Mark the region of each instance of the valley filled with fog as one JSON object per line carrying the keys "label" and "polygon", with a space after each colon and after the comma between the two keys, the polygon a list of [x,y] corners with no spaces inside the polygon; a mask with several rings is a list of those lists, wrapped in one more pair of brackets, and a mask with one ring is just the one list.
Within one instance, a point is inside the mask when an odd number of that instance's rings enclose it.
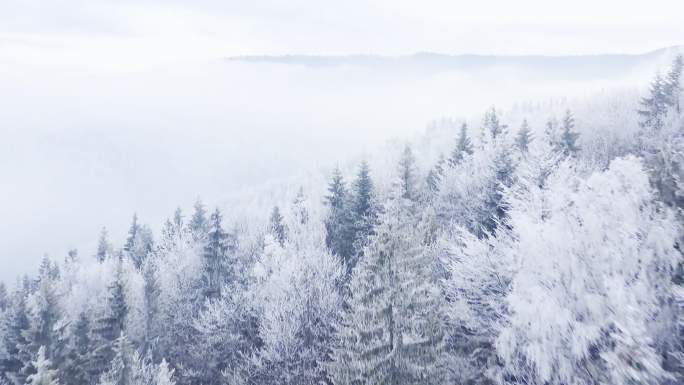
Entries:
{"label": "valley filled with fog", "polygon": [[268,215],[269,207],[278,202],[277,191],[294,190],[304,183],[321,192],[333,167],[351,165],[363,158],[368,158],[392,141],[416,141],[442,119],[465,119],[478,126],[482,113],[494,105],[506,116],[518,119],[527,107],[562,109],[569,105],[580,105],[603,95],[636,95],[645,89],[654,71],[669,60],[670,49],[639,55],[556,57],[464,57],[443,55],[310,57],[304,56],[223,58],[117,71],[76,66],[26,65],[5,61],[0,76],[0,132],[0,174],[3,180],[0,199],[2,249],[0,259],[5,261],[0,278],[9,283],[19,274],[31,273],[44,254],[60,259],[75,247],[84,255],[94,254],[99,230],[106,225],[114,241],[123,241],[133,213],[156,229],[177,206],[190,208],[199,196],[209,207],[221,206],[228,221],[239,221],[243,216]]}

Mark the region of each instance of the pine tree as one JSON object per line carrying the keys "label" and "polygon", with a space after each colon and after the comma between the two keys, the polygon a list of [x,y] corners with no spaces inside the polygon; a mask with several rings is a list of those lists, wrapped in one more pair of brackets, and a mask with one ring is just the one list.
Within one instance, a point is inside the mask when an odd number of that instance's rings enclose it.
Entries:
{"label": "pine tree", "polygon": [[157,267],[155,263],[152,259],[148,259],[143,267],[142,275],[143,275],[143,304],[144,331],[142,347],[142,352],[151,356],[153,360],[157,358],[157,351],[156,347],[157,340],[161,332],[159,323],[159,319],[161,290],[157,274]]}
{"label": "pine tree", "polygon": [[224,231],[222,227],[222,214],[217,208],[211,216],[203,256],[203,276],[205,292],[205,296],[210,299],[221,298],[223,284],[234,282],[234,255],[236,248],[234,237],[230,234]]}
{"label": "pine tree", "polygon": [[141,369],[140,361],[131,344],[128,340],[125,334],[122,333],[115,341],[113,350],[114,354],[107,371],[100,377],[99,385],[138,385],[143,376]]}
{"label": "pine tree", "polygon": [[435,165],[428,173],[426,180],[427,187],[428,193],[432,196],[436,195],[439,191],[441,182],[444,176],[444,167],[446,160],[443,154],[440,155]]}
{"label": "pine tree", "polygon": [[129,308],[126,301],[124,276],[122,268],[122,261],[119,259],[114,277],[108,288],[107,306],[103,315],[97,319],[95,328],[93,330],[97,338],[96,342],[97,346],[93,354],[93,371],[92,375],[96,378],[106,369],[107,365],[111,360],[114,354],[113,347],[114,341],[125,331],[126,319],[128,314]]}
{"label": "pine tree", "polygon": [[300,225],[304,225],[308,222],[309,218],[309,214],[305,203],[307,198],[305,197],[303,187],[300,187],[294,200],[292,204],[292,210],[296,218],[296,223],[299,223]]}
{"label": "pine tree", "polygon": [[98,243],[97,249],[96,256],[97,261],[101,263],[105,261],[111,253],[110,251],[111,247],[108,240],[108,232],[106,228],[107,227],[103,227],[101,231],[100,236]]}
{"label": "pine tree", "polygon": [[352,186],[350,206],[353,236],[352,244],[353,250],[352,254],[346,266],[349,274],[356,264],[365,245],[369,236],[372,234],[377,214],[374,199],[373,183],[370,174],[370,169],[367,162],[363,161],[360,166],[357,176]]}
{"label": "pine tree", "polygon": [[334,384],[443,384],[442,366],[443,362],[443,336],[439,292],[431,278],[430,270],[432,263],[421,250],[422,238],[415,217],[415,203],[402,197],[405,193],[400,185],[398,190],[387,204],[364,258],[354,272],[351,284],[352,296],[339,338],[340,346],[336,347],[330,367]]}
{"label": "pine tree", "polygon": [[4,282],[0,282],[0,313],[4,312],[9,307],[10,303],[10,299],[8,295],[6,287]]}
{"label": "pine tree", "polygon": [[274,206],[269,219],[269,224],[268,229],[269,233],[273,235],[276,241],[282,246],[284,245],[287,238],[287,230],[278,206]]}
{"label": "pine tree", "polygon": [[209,219],[208,221],[206,210],[201,200],[198,199],[194,205],[194,212],[188,225],[191,236],[195,242],[202,241],[205,239],[209,230]]}
{"label": "pine tree", "polygon": [[124,245],[123,250],[128,253],[134,253],[136,246],[136,239],[140,230],[140,226],[138,223],[137,213],[134,213],[132,220],[131,226],[129,228],[128,235],[126,241]]}
{"label": "pine tree", "polygon": [[637,111],[641,118],[640,124],[642,128],[652,128],[655,130],[659,130],[663,127],[665,118],[667,113],[668,101],[668,97],[666,93],[666,84],[662,76],[658,73],[651,85],[648,97],[642,98],[640,102],[641,108]]}
{"label": "pine tree", "polygon": [[464,122],[461,127],[456,146],[452,152],[449,161],[450,166],[454,167],[462,162],[466,155],[473,155],[473,147],[471,142],[467,135],[467,126]]}
{"label": "pine tree", "polygon": [[529,145],[532,140],[532,136],[530,128],[528,123],[526,119],[524,119],[519,131],[516,137],[515,143],[518,148],[523,154],[527,153],[529,149]]}
{"label": "pine tree", "polygon": [[674,59],[670,70],[665,80],[664,88],[664,92],[667,97],[667,103],[669,106],[674,108],[677,114],[681,113],[680,100],[680,95],[683,89],[682,87],[681,80],[682,71],[684,68],[684,57],[680,53]]}
{"label": "pine tree", "polygon": [[175,382],[173,380],[174,369],[169,368],[169,365],[164,358],[159,365],[156,371],[153,385],[175,385]]}
{"label": "pine tree", "polygon": [[33,358],[31,356],[27,356],[25,350],[19,348],[29,344],[25,337],[25,333],[30,327],[26,301],[29,294],[29,284],[25,279],[17,288],[13,293],[9,307],[3,321],[4,334],[0,334],[2,346],[0,349],[0,378],[4,377],[14,385],[24,385],[26,377],[22,372],[23,367]]}
{"label": "pine tree", "polygon": [[324,221],[326,233],[325,241],[327,246],[332,254],[337,256],[345,265],[349,265],[350,259],[354,252],[353,247],[352,217],[350,212],[346,186],[339,168],[336,168],[333,172],[332,179],[328,187],[328,194],[325,198],[325,203],[328,208],[328,214]]}
{"label": "pine tree", "polygon": [[495,141],[500,135],[504,133],[507,128],[507,126],[501,123],[498,116],[495,107],[490,107],[492,108],[485,113],[484,122],[484,129],[490,136]]}
{"label": "pine tree", "polygon": [[578,153],[580,149],[577,143],[577,139],[579,138],[579,134],[573,131],[575,125],[573,116],[570,110],[566,110],[565,116],[563,120],[563,125],[561,134],[560,139],[556,146],[557,151],[565,156],[574,156]]}
{"label": "pine tree", "polygon": [[416,201],[418,197],[416,178],[417,178],[416,174],[417,172],[415,162],[415,158],[411,149],[407,144],[403,151],[399,161],[399,181],[402,198],[407,200]]}
{"label": "pine tree", "polygon": [[60,373],[61,382],[70,385],[89,385],[93,383],[93,379],[92,374],[94,370],[92,359],[92,349],[94,348],[90,336],[90,321],[86,312],[81,312],[78,318],[72,327],[72,330],[65,362],[62,366],[63,370]]}
{"label": "pine tree", "polygon": [[32,365],[35,369],[35,373],[27,377],[27,385],[59,385],[59,381],[57,379],[57,371],[52,369],[51,368],[52,364],[50,360],[46,358],[45,347],[41,346],[38,351],[35,359],[32,363]]}

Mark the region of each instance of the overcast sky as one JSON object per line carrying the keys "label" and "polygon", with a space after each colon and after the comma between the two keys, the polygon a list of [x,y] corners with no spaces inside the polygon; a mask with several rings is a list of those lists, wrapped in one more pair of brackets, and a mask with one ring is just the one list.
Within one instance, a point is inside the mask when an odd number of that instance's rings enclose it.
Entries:
{"label": "overcast sky", "polygon": [[0,59],[23,66],[29,65],[110,70],[129,70],[144,66],[244,54],[334,54],[367,53],[396,55],[424,51],[448,53],[523,54],[637,53],[680,43],[684,36],[683,7],[678,0],[627,1],[613,0],[606,1],[586,0],[560,1],[535,0],[497,1],[402,0],[340,1],[314,0],[254,0],[246,1],[224,0],[130,0],[2,0],[0,4]]}

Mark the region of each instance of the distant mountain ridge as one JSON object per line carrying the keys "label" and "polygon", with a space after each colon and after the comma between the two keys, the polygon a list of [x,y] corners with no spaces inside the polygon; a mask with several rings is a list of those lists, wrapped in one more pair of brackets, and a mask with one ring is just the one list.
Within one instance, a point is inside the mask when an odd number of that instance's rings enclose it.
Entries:
{"label": "distant mountain ridge", "polygon": [[420,69],[424,71],[435,72],[458,70],[469,71],[498,66],[513,66],[527,70],[536,71],[566,73],[571,74],[580,72],[585,76],[597,76],[604,77],[612,72],[624,73],[644,64],[651,63],[655,60],[683,52],[684,46],[674,46],[638,54],[611,54],[550,56],[542,55],[496,55],[462,54],[455,55],[427,52],[421,52],[409,55],[399,56],[368,55],[364,54],[342,55],[251,55],[227,57],[226,61],[261,64],[297,65],[311,67],[325,67],[352,66],[372,69],[399,70]]}

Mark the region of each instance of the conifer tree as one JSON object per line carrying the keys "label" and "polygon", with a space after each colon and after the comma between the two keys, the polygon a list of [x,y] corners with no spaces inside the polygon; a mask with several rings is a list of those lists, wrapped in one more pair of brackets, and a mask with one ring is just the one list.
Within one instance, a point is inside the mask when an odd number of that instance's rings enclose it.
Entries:
{"label": "conifer tree", "polygon": [[444,176],[444,167],[446,160],[443,154],[440,155],[435,165],[428,173],[426,179],[427,189],[430,196],[434,196],[439,191],[441,182]]}
{"label": "conifer tree", "polygon": [[136,385],[144,383],[140,380],[144,380],[144,373],[141,373],[141,364],[138,356],[125,334],[122,333],[116,340],[113,347],[114,355],[110,362],[108,370],[102,374],[98,385]]}
{"label": "conifer tree", "polygon": [[452,152],[449,161],[450,166],[454,167],[462,162],[466,155],[473,155],[473,147],[471,142],[467,135],[467,127],[466,123],[463,123],[460,130],[459,137],[458,135],[456,146]]}
{"label": "conifer tree", "polygon": [[93,375],[95,378],[106,369],[107,365],[111,360],[114,354],[113,345],[117,338],[125,331],[126,319],[129,311],[129,307],[126,301],[124,276],[122,268],[122,261],[119,259],[116,269],[115,274],[112,281],[108,287],[108,295],[106,307],[104,313],[96,321],[94,332],[97,338],[96,342],[97,346],[93,353]]}
{"label": "conifer tree", "polygon": [[680,95],[683,89],[682,87],[681,80],[682,71],[684,68],[684,57],[680,54],[675,57],[675,58],[665,80],[664,91],[667,97],[667,102],[669,106],[674,108],[677,114],[681,113],[680,100]]}
{"label": "conifer tree", "polygon": [[495,108],[491,107],[492,108],[485,113],[484,122],[484,129],[490,136],[495,141],[500,135],[504,133],[508,126],[503,124],[500,121]]}
{"label": "conifer tree", "polygon": [[354,268],[370,235],[372,234],[376,219],[376,209],[374,199],[373,183],[370,174],[370,169],[367,162],[363,161],[360,166],[357,176],[352,186],[350,207],[351,211],[351,223],[353,234],[353,252],[347,265],[348,273]]}
{"label": "conifer tree", "polygon": [[303,187],[300,187],[294,200],[292,204],[292,210],[296,218],[295,222],[301,224],[299,225],[304,225],[308,222],[309,218],[309,214],[307,208],[305,204],[306,200],[304,193]]}
{"label": "conifer tree", "polygon": [[515,143],[518,148],[523,154],[527,153],[529,149],[529,145],[532,140],[532,136],[530,128],[528,123],[526,119],[524,119],[519,131],[516,137]]}
{"label": "conifer tree", "polygon": [[235,241],[233,235],[224,231],[222,225],[222,214],[217,208],[210,218],[209,230],[206,237],[206,241],[203,256],[203,266],[202,264],[205,297],[213,299],[222,297],[222,288],[224,284],[233,282],[235,264],[234,255],[236,248]]}
{"label": "conifer tree", "polygon": [[168,364],[165,359],[162,359],[161,363],[159,364],[154,377],[154,385],[176,385],[173,379],[174,369],[170,368]]}
{"label": "conifer tree", "polygon": [[96,257],[97,261],[101,263],[105,261],[108,257],[110,255],[110,251],[111,247],[108,240],[108,232],[106,228],[107,227],[103,227],[101,231],[99,239],[97,248]]}
{"label": "conifer tree", "polygon": [[27,377],[27,385],[59,385],[59,382],[57,378],[57,371],[51,368],[52,363],[47,357],[46,359],[45,347],[41,346],[38,350],[34,361],[32,361],[32,365],[35,369],[35,373]]}
{"label": "conifer tree", "polygon": [[8,295],[6,287],[4,282],[0,282],[0,313],[4,312],[8,308],[10,303],[10,299]]}
{"label": "conifer tree", "polygon": [[93,345],[90,336],[90,321],[86,312],[81,312],[78,318],[72,327],[71,335],[65,361],[63,365],[63,369],[60,373],[61,382],[65,384],[76,385],[89,385],[93,383],[93,379],[92,375],[94,370],[93,366],[92,355]]}
{"label": "conifer tree", "polygon": [[668,97],[666,93],[666,84],[660,73],[658,73],[650,86],[649,96],[642,98],[640,102],[641,108],[637,111],[641,118],[640,124],[642,128],[652,128],[655,130],[659,130],[663,127],[665,118],[667,113],[668,101]]}
{"label": "conifer tree", "polygon": [[157,272],[157,267],[155,263],[152,259],[148,259],[144,264],[142,273],[143,279],[143,305],[144,331],[142,347],[142,352],[151,356],[153,360],[157,358],[157,353],[156,344],[161,331],[160,329],[159,320],[161,290]]}
{"label": "conifer tree", "polygon": [[411,149],[410,146],[406,145],[399,160],[399,182],[401,194],[401,198],[413,201],[417,200],[418,196],[417,185],[416,181],[417,175],[416,177],[417,172],[415,162],[415,158]]}
{"label": "conifer tree", "polygon": [[333,172],[332,179],[328,187],[328,194],[325,198],[325,203],[328,208],[328,212],[325,222],[326,238],[325,236],[326,245],[332,254],[337,256],[345,265],[349,265],[351,256],[353,255],[353,244],[352,217],[350,212],[346,186],[339,168],[336,168]]}
{"label": "conifer tree", "polygon": [[579,138],[579,134],[574,131],[575,124],[574,122],[574,118],[570,110],[566,110],[565,116],[563,120],[562,132],[557,145],[557,151],[564,156],[575,156],[580,149],[577,143],[577,139]]}
{"label": "conifer tree", "polygon": [[17,288],[13,293],[10,304],[4,319],[3,325],[4,333],[0,334],[2,346],[0,349],[0,378],[5,377],[12,385],[24,385],[26,377],[21,371],[26,363],[30,363],[32,357],[26,355],[26,351],[19,348],[29,344],[25,336],[25,331],[29,329],[30,325],[26,303],[29,292],[29,287],[28,283],[25,279],[22,283],[18,283]]}
{"label": "conifer tree", "polygon": [[201,200],[198,199],[194,205],[194,211],[190,221],[188,225],[191,236],[195,242],[202,241],[205,239],[209,230],[209,220],[207,216],[206,210]]}
{"label": "conifer tree", "polygon": [[405,191],[400,185],[392,198],[386,205],[379,224],[363,259],[353,274],[351,285],[352,297],[339,335],[340,345],[335,349],[330,367],[334,384],[439,384],[443,382],[443,335],[440,315],[439,294],[429,272],[432,264],[421,251],[422,238],[415,217],[415,203],[403,197]]}
{"label": "conifer tree", "polygon": [[283,246],[287,238],[287,230],[278,206],[274,206],[269,219],[269,224],[268,229],[269,233],[273,235],[275,240],[282,246]]}

